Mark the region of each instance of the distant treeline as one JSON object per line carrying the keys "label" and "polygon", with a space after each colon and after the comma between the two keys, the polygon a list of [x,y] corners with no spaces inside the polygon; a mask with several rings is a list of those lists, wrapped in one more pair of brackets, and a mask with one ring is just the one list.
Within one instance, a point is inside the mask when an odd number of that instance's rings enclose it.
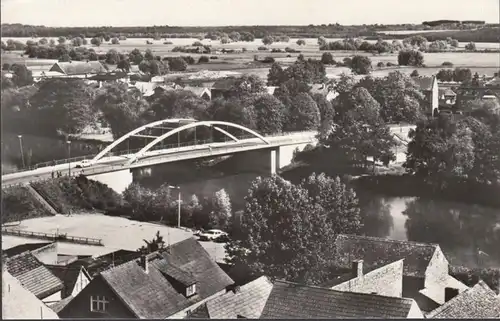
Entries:
{"label": "distant treeline", "polygon": [[422,22],[422,25],[433,27],[442,25],[457,24],[469,24],[484,25],[486,21],[470,20],[461,21],[455,20],[437,20],[435,21],[426,21]]}
{"label": "distant treeline", "polygon": [[87,38],[97,37],[107,35],[112,37],[121,35],[131,38],[142,38],[146,37],[155,38],[186,38],[203,36],[204,34],[218,32],[226,33],[237,32],[241,33],[246,32],[252,33],[257,38],[261,38],[267,35],[278,35],[282,34],[291,37],[301,37],[314,38],[320,36],[331,37],[356,36],[374,36],[377,32],[393,30],[399,31],[406,30],[424,30],[429,28],[429,26],[410,24],[388,25],[370,25],[344,26],[338,24],[329,24],[301,26],[233,26],[211,27],[144,26],[136,27],[113,27],[109,26],[93,27],[54,27],[38,26],[18,24],[1,24],[1,37],[55,37],[84,36]]}
{"label": "distant treeline", "polygon": [[[493,26],[491,27],[484,27],[480,29],[472,30],[453,30],[437,32],[425,32],[425,31],[412,34],[412,36],[417,35],[425,37],[429,41],[445,40],[448,38],[452,38],[457,40],[460,42],[470,42],[483,43],[481,42],[495,43],[499,42],[500,28],[499,26]],[[391,34],[389,35],[378,35],[374,37],[367,37],[366,40],[377,40],[378,38],[389,39],[404,39],[408,37],[408,34]]]}

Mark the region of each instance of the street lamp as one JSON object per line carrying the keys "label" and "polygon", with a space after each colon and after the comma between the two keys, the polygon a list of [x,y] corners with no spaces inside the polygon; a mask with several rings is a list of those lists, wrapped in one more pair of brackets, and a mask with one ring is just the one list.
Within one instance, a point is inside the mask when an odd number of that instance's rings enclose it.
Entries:
{"label": "street lamp", "polygon": [[71,177],[71,159],[70,161],[71,155],[71,142],[72,141],[68,140],[66,142],[68,146],[68,176]]}
{"label": "street lamp", "polygon": [[23,148],[22,141],[22,135],[18,135],[19,142],[20,146],[21,159],[22,159],[23,168],[25,168],[25,164]]}
{"label": "street lamp", "polygon": [[180,186],[169,186],[169,188],[174,189],[178,189],[178,228],[182,227],[181,226],[181,193]]}

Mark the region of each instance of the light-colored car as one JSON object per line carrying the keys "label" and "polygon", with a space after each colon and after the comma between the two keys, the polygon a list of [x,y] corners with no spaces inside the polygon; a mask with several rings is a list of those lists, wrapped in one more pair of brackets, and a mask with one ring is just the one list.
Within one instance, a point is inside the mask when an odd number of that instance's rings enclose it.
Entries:
{"label": "light-colored car", "polygon": [[205,231],[202,233],[200,233],[199,238],[200,236],[200,240],[212,241],[222,236],[227,236],[227,233],[223,231],[216,229],[212,229],[210,230]]}
{"label": "light-colored car", "polygon": [[77,164],[76,167],[77,168],[83,168],[90,167],[92,165],[90,160],[83,160]]}

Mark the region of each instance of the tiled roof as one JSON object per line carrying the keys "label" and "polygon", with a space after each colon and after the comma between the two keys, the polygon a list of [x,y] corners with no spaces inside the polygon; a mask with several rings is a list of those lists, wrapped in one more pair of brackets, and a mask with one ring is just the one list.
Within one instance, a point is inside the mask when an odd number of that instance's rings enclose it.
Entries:
{"label": "tiled roof", "polygon": [[34,243],[22,244],[2,251],[7,255],[7,257],[11,257],[22,253],[35,250],[51,244],[51,242],[46,242],[42,243]]}
{"label": "tiled roof", "polygon": [[166,258],[166,261],[174,265],[184,271],[192,274],[197,281],[197,291],[202,299],[206,298],[224,289],[235,282],[221,269],[208,253],[195,238],[191,237],[180,242],[174,244],[169,247],[169,251],[166,251],[161,254]]}
{"label": "tiled roof", "polygon": [[6,262],[7,269],[10,274],[19,280],[24,287],[41,299],[45,298],[59,291],[63,288],[63,283],[55,276],[34,256],[29,252],[27,252],[22,254],[11,257]]}
{"label": "tiled roof", "polygon": [[8,272],[4,272],[2,275],[2,319],[59,319],[58,315],[48,307],[38,298],[28,290],[23,287],[19,281]]}
{"label": "tiled roof", "polygon": [[126,72],[111,72],[109,73],[95,75],[91,77],[87,78],[90,80],[104,81],[107,80],[116,80],[128,77]]}
{"label": "tiled roof", "polygon": [[77,281],[79,275],[81,270],[89,279],[91,279],[88,273],[82,265],[80,268],[74,267],[65,266],[51,265],[47,265],[47,268],[57,277],[63,282],[64,286],[67,290],[72,291]]}
{"label": "tiled roof", "polygon": [[84,258],[78,258],[80,259],[67,265],[70,267],[78,267],[83,266],[91,276],[95,276],[100,272],[106,270],[111,267],[119,265],[137,258],[141,255],[138,251],[118,250],[95,258],[90,257]]}
{"label": "tiled roof", "polygon": [[427,315],[427,318],[437,318],[456,319],[469,318],[473,319],[490,318],[500,318],[500,298],[496,296],[495,292],[490,289],[481,279],[475,286],[461,293]]}
{"label": "tiled roof", "polygon": [[[137,259],[102,272],[101,276],[136,316],[140,318],[165,318],[223,290],[233,282],[213,260],[198,242],[193,238],[188,239],[172,245],[160,254],[154,253],[148,256],[149,268],[147,274],[139,264]],[[197,294],[189,298],[180,293],[176,289],[162,273],[162,269],[168,275],[178,281],[188,283],[196,281]],[[167,269],[166,265],[173,265]]]}
{"label": "tiled roof", "polygon": [[435,79],[434,76],[429,77],[425,77],[424,76],[420,77],[412,77],[412,78],[415,83],[420,89],[424,91],[428,91],[432,90],[432,87],[434,79]]}
{"label": "tiled roof", "polygon": [[210,319],[209,312],[208,314],[208,309],[206,303],[199,306],[191,312],[191,314],[186,318],[191,319]]}
{"label": "tiled roof", "polygon": [[261,319],[274,319],[301,318],[308,319],[312,318],[325,319],[348,318],[406,318],[414,301],[410,299],[394,297],[388,297],[372,294],[366,294],[336,291],[324,288],[309,286],[283,281],[276,281],[261,315]]}
{"label": "tiled roof", "polygon": [[86,62],[82,61],[74,61],[70,62],[58,62],[52,67],[50,71],[57,71],[61,70],[67,75],[95,74],[107,72],[106,68],[98,61],[90,61]]}
{"label": "tiled roof", "polygon": [[263,276],[255,280],[240,287],[236,292],[230,291],[223,295],[208,301],[206,304],[210,318],[215,319],[234,319],[240,316],[247,318],[259,318],[270,294],[273,286],[267,277]]}
{"label": "tiled roof", "polygon": [[345,268],[350,268],[353,260],[363,260],[368,271],[404,258],[404,265],[403,272],[405,276],[424,277],[428,265],[434,253],[439,245],[432,244],[404,241],[393,240],[373,237],[340,234],[336,240],[337,259],[335,263],[338,267]]}
{"label": "tiled roof", "polygon": [[53,304],[49,305],[49,306],[54,312],[59,313],[74,297],[70,295],[70,296],[67,297]]}

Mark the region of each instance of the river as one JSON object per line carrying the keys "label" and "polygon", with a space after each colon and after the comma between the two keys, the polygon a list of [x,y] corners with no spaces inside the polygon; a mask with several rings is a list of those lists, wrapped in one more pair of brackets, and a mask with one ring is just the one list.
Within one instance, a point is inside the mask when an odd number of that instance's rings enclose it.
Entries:
{"label": "river", "polygon": [[[451,264],[472,267],[500,267],[500,210],[482,206],[412,197],[393,197],[375,194],[361,190],[357,190],[364,224],[363,233],[370,236],[385,237],[393,239],[436,243],[440,245]],[[244,199],[252,180],[264,172],[242,172],[233,161],[227,160],[213,166],[198,166],[194,163],[185,162],[181,164],[157,167],[153,171],[151,176],[133,178],[142,185],[154,188],[166,182],[180,186],[184,200],[195,193],[199,198],[212,196],[215,192],[223,188],[227,191],[232,201],[233,210],[238,210],[244,208]]]}

